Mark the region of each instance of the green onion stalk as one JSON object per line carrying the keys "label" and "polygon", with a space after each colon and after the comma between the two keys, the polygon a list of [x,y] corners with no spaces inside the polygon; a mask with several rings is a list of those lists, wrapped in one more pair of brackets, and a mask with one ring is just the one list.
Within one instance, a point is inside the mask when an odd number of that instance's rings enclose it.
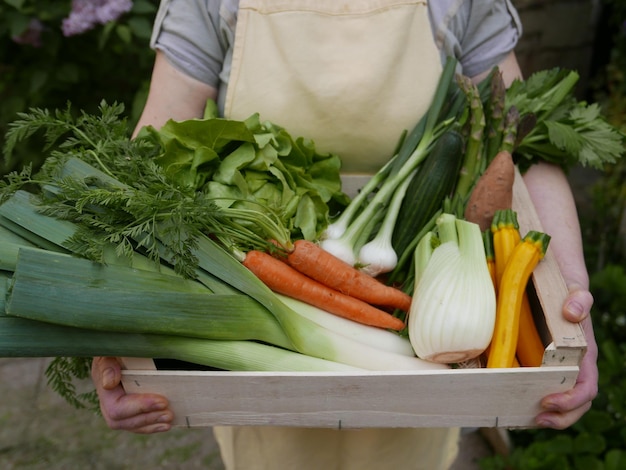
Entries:
{"label": "green onion stalk", "polygon": [[[389,222],[383,225],[384,236],[390,236],[388,228],[395,216],[390,213],[390,205],[397,190],[404,188],[403,182],[409,178],[427,155],[437,138],[454,122],[454,118],[439,120],[450,92],[457,63],[454,58],[449,58],[441,75],[435,95],[428,112],[418,123],[413,131],[406,139],[398,154],[373,177],[356,198],[352,200],[341,216],[329,226],[322,238],[321,244],[324,249],[351,265],[360,265],[360,250],[367,241],[373,238],[372,231],[385,216],[389,218]],[[415,145],[410,152],[405,151],[409,145]],[[393,210],[398,211],[400,204],[394,204]]]}

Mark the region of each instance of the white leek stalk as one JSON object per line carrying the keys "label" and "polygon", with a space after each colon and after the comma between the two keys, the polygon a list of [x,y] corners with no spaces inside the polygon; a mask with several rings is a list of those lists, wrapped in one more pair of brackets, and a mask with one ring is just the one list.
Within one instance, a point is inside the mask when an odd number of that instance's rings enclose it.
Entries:
{"label": "white leek stalk", "polygon": [[279,299],[296,313],[312,321],[322,327],[335,332],[376,349],[406,356],[414,357],[415,355],[408,339],[393,331],[383,329],[359,323],[328,312],[309,304],[303,302],[280,294],[275,294]]}
{"label": "white leek stalk", "polygon": [[496,302],[495,293],[487,267],[481,232],[477,224],[457,219],[452,214],[443,214],[437,221],[438,234],[441,244],[434,249],[431,235],[423,238],[416,250],[416,275],[417,279],[408,321],[409,338],[417,356],[428,361],[451,364],[465,361],[479,356],[488,346],[492,337],[495,320]]}

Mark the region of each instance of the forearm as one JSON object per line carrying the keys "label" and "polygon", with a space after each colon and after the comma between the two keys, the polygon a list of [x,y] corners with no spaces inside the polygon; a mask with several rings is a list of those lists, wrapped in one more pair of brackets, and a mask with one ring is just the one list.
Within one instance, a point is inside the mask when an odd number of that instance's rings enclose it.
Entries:
{"label": "forearm", "polygon": [[570,289],[588,289],[589,280],[584,258],[582,239],[577,210],[570,186],[565,174],[559,167],[545,163],[541,163],[530,168],[523,177],[528,189],[532,200],[542,224],[544,231],[552,237],[550,247],[565,278],[566,284]]}
{"label": "forearm", "polygon": [[207,100],[211,99],[215,100],[217,96],[217,90],[182,73],[170,64],[162,52],[157,51],[147,101],[133,134],[134,137],[143,126],[151,125],[159,129],[170,119],[178,121],[202,117]]}

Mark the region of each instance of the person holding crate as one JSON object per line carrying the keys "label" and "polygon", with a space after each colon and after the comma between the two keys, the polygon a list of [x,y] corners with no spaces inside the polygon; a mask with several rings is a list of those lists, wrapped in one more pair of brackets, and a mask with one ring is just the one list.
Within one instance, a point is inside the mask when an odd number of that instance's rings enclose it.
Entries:
{"label": "person holding crate", "polygon": [[[370,175],[383,165],[395,147],[401,129],[411,129],[428,108],[447,55],[458,59],[460,72],[478,82],[498,65],[507,86],[522,75],[514,51],[523,27],[510,0],[473,1],[327,0],[241,0],[201,1],[163,0],[157,15],[151,45],[157,51],[148,99],[136,131],[145,125],[162,126],[168,119],[183,120],[202,116],[207,99],[215,100],[222,116],[241,120],[256,112],[271,122],[284,123],[291,134],[311,137],[319,149],[339,154],[348,175]],[[343,430],[260,427],[219,427],[214,430],[227,468],[378,468],[383,461],[386,467],[448,469],[457,454],[459,429],[393,429]],[[544,411],[537,416],[537,425],[560,429],[573,425],[588,409],[597,392],[597,348],[589,315],[592,303],[575,205],[566,178],[559,168],[540,162],[523,176],[546,232],[553,236],[551,245],[570,291],[562,310],[567,320],[582,323],[588,345],[576,386],[570,391],[544,398]],[[108,427],[140,433],[167,432],[173,417],[165,397],[147,394],[125,394],[120,382],[120,366],[114,358],[94,358],[92,375]]]}

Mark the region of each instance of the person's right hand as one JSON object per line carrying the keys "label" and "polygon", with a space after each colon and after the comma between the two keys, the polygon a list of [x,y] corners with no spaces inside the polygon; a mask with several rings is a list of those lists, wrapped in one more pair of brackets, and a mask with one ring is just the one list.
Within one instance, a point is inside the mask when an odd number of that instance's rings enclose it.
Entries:
{"label": "person's right hand", "polygon": [[106,423],[111,429],[128,431],[141,434],[147,434],[168,431],[171,427],[173,416],[167,398],[156,394],[127,394],[121,383],[121,366],[117,359],[112,357],[94,357],[92,364],[91,374],[100,402],[100,408]]}

